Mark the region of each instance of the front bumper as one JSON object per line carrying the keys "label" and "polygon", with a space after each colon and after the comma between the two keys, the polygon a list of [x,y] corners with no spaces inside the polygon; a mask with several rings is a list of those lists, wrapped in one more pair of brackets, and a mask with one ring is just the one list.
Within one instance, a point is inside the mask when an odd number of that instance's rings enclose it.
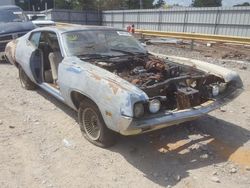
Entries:
{"label": "front bumper", "polygon": [[167,127],[173,125],[193,120],[214,110],[226,104],[239,95],[243,91],[242,87],[237,89],[232,90],[226,95],[222,96],[218,99],[214,100],[210,100],[198,106],[188,109],[176,111],[166,111],[160,114],[153,116],[141,119],[136,119],[127,117],[123,117],[123,122],[125,122],[129,123],[129,125],[126,129],[122,130],[120,130],[120,134],[125,135],[133,135],[151,131]]}

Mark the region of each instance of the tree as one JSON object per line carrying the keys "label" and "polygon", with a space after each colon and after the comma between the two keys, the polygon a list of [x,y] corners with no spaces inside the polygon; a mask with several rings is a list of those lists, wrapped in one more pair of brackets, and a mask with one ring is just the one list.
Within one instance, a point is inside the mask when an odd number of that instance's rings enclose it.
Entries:
{"label": "tree", "polygon": [[124,9],[126,8],[126,4],[124,0],[99,0],[99,1],[97,0],[96,3],[96,7],[103,10],[109,10],[120,9]]}
{"label": "tree", "polygon": [[55,5],[56,9],[72,9],[73,7],[73,0],[55,0]]}
{"label": "tree", "polygon": [[[140,9],[140,1],[138,0],[125,0],[126,8],[129,9]],[[154,7],[153,2],[154,4],[154,0],[142,0],[142,4],[144,9],[149,9]]]}
{"label": "tree", "polygon": [[96,9],[96,8],[95,4],[96,6],[95,0],[72,0],[73,2],[73,7],[74,9],[83,10],[92,10]]}
{"label": "tree", "polygon": [[159,0],[155,3],[154,7],[156,8],[160,8],[164,6],[166,4],[164,0]]}
{"label": "tree", "polygon": [[235,7],[240,6],[250,6],[250,3],[246,2],[245,2],[241,4],[237,4],[233,6]]}
{"label": "tree", "polygon": [[218,7],[222,6],[222,0],[193,0],[192,2],[192,6],[195,7]]}

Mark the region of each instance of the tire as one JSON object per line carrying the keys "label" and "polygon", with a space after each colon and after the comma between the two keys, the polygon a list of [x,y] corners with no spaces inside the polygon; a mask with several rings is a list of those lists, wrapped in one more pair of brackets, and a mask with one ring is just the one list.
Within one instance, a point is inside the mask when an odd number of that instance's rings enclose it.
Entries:
{"label": "tire", "polygon": [[29,78],[21,67],[19,67],[19,77],[21,84],[22,87],[28,90],[35,90],[37,87],[38,86],[29,79],[31,78]]}
{"label": "tire", "polygon": [[107,127],[99,110],[96,104],[89,100],[84,100],[83,103],[82,101],[78,110],[78,118],[80,126],[81,131],[84,137],[90,142],[95,145],[100,147],[107,148],[113,146],[116,142],[116,137],[117,137],[116,133],[109,129]]}

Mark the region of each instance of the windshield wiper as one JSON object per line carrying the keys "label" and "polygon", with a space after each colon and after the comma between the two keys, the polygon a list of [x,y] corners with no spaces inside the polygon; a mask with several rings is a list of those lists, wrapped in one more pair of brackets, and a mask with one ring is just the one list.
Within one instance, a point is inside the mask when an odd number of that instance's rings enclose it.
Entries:
{"label": "windshield wiper", "polygon": [[120,52],[124,54],[131,55],[147,55],[147,53],[139,52],[135,51],[135,52],[128,51],[119,49],[114,49],[112,48],[109,50],[113,51]]}
{"label": "windshield wiper", "polygon": [[110,58],[114,57],[110,55],[96,54],[84,54],[80,55],[76,55],[81,59],[85,59],[83,60],[92,59],[97,59],[106,58]]}

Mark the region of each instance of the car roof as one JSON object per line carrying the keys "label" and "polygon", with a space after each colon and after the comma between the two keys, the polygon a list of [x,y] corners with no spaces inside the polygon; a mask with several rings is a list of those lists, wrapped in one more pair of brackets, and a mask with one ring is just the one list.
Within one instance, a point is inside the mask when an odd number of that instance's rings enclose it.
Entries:
{"label": "car roof", "polygon": [[19,7],[14,5],[7,5],[3,6],[0,6],[0,10],[18,10],[22,11],[23,10]]}
{"label": "car roof", "polygon": [[66,23],[59,23],[57,22],[55,26],[51,26],[35,29],[41,31],[45,30],[54,31],[62,34],[62,33],[74,31],[85,30],[119,30],[123,31],[122,29],[112,28],[114,27],[101,26],[85,25],[72,24]]}

